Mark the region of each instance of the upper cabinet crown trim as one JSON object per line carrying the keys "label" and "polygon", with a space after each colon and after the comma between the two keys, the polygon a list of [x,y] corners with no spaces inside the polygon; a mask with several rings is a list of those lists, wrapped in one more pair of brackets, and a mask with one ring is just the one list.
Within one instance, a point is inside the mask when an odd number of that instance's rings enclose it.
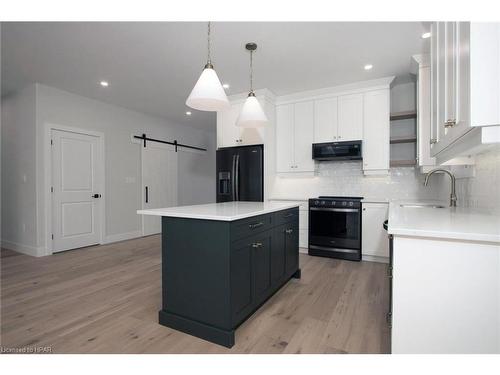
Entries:
{"label": "upper cabinet crown trim", "polygon": [[295,103],[302,101],[322,99],[334,96],[361,93],[368,91],[384,89],[389,88],[396,76],[387,77],[371,80],[363,81],[342,85],[312,90],[303,91],[291,94],[276,97],[276,105]]}

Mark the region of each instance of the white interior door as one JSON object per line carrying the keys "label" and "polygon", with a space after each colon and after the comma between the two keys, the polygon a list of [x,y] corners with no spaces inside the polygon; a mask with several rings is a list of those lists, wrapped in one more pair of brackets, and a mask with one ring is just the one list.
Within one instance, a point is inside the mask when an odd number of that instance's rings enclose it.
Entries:
{"label": "white interior door", "polygon": [[103,175],[99,172],[102,167],[101,138],[96,136],[52,129],[52,178],[53,252],[57,252],[97,244],[101,241],[102,201]]}
{"label": "white interior door", "polygon": [[[178,183],[177,172],[177,154],[172,146],[148,142],[146,147],[141,147],[142,153],[142,208],[145,209],[170,207],[177,205],[177,187]],[[148,215],[142,215],[143,225],[143,235],[149,235],[156,234],[161,232],[161,217]]]}

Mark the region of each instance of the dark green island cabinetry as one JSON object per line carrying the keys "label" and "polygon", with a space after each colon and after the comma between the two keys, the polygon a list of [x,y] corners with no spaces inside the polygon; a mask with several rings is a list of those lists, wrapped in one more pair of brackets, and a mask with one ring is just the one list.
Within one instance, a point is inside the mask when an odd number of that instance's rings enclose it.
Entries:
{"label": "dark green island cabinetry", "polygon": [[226,221],[163,216],[162,224],[162,309],[159,313],[159,323],[164,325],[227,347],[233,347],[235,329],[291,278],[300,278],[298,237],[299,213],[298,206],[278,211],[231,221]]}

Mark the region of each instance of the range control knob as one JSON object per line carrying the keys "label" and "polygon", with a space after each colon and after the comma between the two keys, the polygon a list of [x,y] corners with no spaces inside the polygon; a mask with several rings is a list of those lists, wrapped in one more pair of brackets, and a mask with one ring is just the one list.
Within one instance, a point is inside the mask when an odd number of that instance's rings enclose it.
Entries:
{"label": "range control knob", "polygon": [[319,205],[320,203],[317,199],[315,202],[314,200],[314,204]]}
{"label": "range control knob", "polygon": [[347,202],[343,201],[345,202],[342,202],[342,205],[345,206],[347,205]]}
{"label": "range control knob", "polygon": [[321,205],[325,205],[325,201],[321,201]]}
{"label": "range control knob", "polygon": [[353,206],[353,202],[349,202],[349,206]]}

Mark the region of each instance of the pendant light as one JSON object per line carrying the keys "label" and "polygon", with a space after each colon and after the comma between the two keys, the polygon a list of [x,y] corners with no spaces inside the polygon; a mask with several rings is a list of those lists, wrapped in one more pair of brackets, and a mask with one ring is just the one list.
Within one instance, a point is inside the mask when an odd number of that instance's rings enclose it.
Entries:
{"label": "pendant light", "polygon": [[261,127],[267,124],[268,120],[257,99],[253,90],[253,53],[257,48],[257,44],[253,43],[247,43],[245,47],[250,53],[250,91],[237,120],[236,125],[240,127]]}
{"label": "pendant light", "polygon": [[207,62],[199,78],[186,101],[186,105],[194,109],[205,111],[219,111],[229,109],[230,105],[227,97],[211,61],[211,50],[210,46],[211,28],[211,23],[208,21],[208,36],[207,40],[208,44],[207,53],[208,57]]}

